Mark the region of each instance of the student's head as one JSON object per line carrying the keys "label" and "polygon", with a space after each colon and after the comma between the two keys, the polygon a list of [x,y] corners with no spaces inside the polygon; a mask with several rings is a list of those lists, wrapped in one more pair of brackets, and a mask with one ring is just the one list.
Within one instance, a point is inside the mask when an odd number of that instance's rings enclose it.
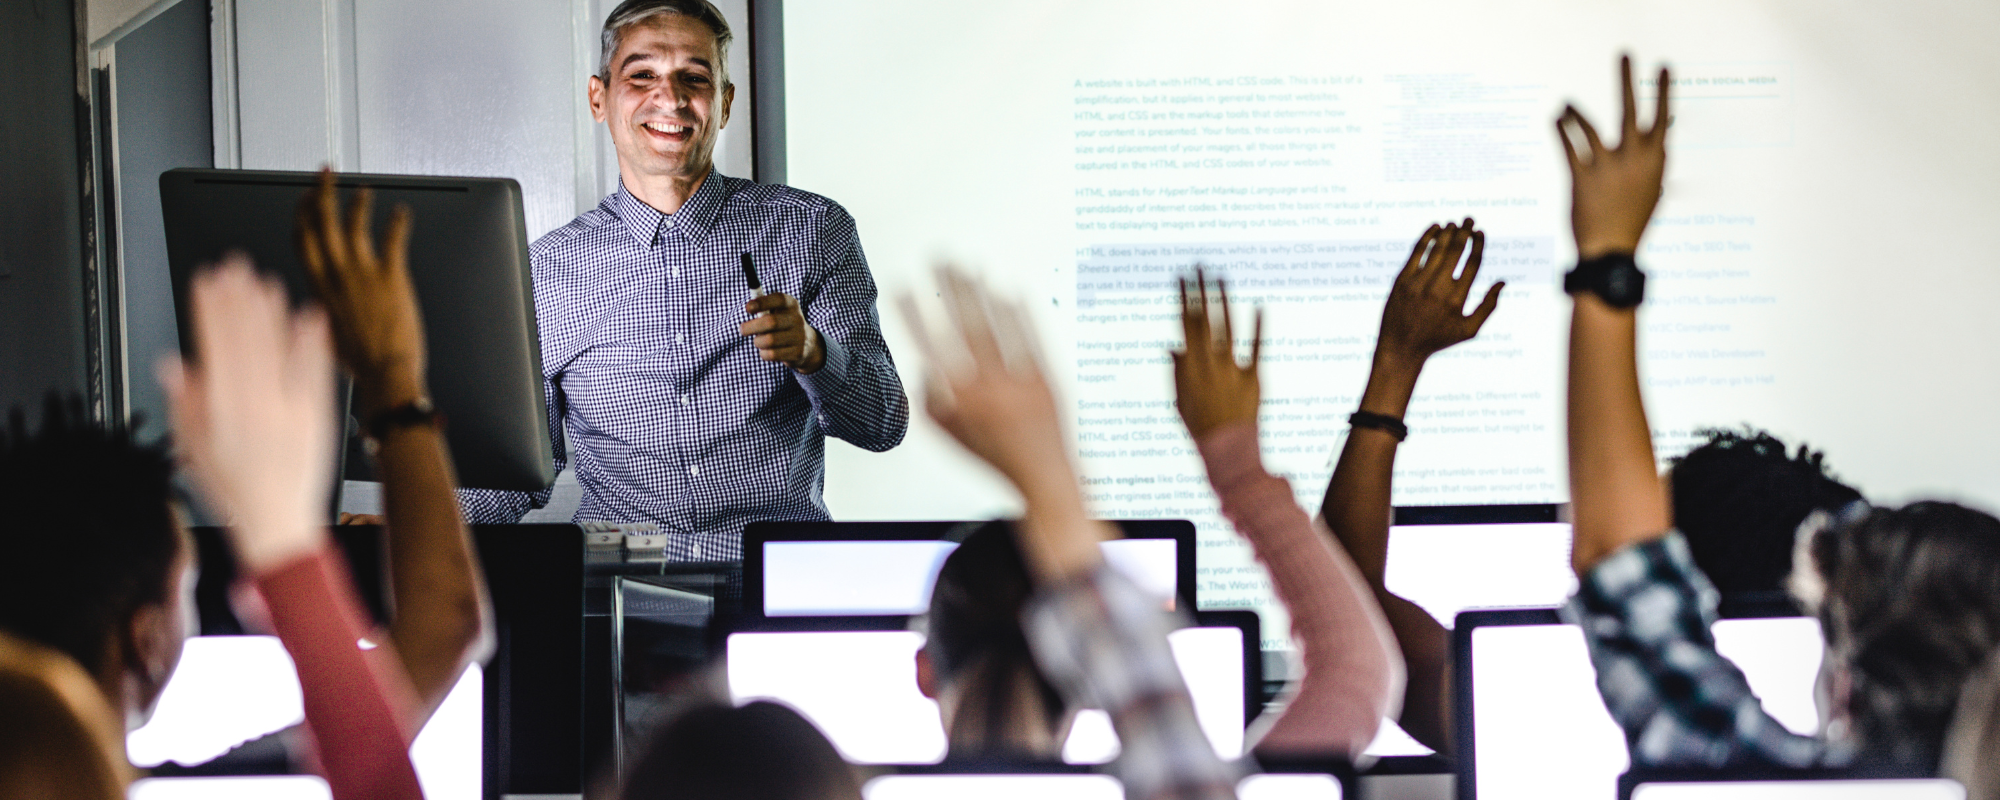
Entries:
{"label": "student's head", "polygon": [[1800,523],[1814,510],[1835,511],[1862,497],[1859,492],[1833,479],[1824,468],[1823,455],[1801,445],[1793,454],[1783,442],[1763,430],[1710,430],[1701,432],[1708,440],[1674,462],[1670,474],[1673,523],[1686,539],[1695,562],[1720,591],[1780,591],[1790,570],[1794,535]]}
{"label": "student's head", "polygon": [[1820,684],[1822,716],[1832,730],[1844,730],[1869,761],[1935,768],[1964,683],[2000,646],[2000,519],[1948,502],[1918,502],[1901,508],[1855,511],[1843,522],[1803,529],[1792,587],[1802,603],[1817,615],[1827,642]]}
{"label": "student's head", "polygon": [[926,643],[917,656],[918,683],[925,695],[937,699],[953,756],[1005,756],[1051,759],[1059,756],[1073,716],[1057,690],[1036,667],[1019,619],[1033,587],[1008,522],[997,520],[974,529],[947,558],[936,579],[926,620]]}
{"label": "student's head", "polygon": [[666,176],[698,178],[709,170],[719,131],[727,124],[734,92],[725,67],[732,34],[723,15],[707,0],[626,0],[610,13],[602,30],[600,72],[589,80],[589,101],[594,120],[608,125],[623,176],[629,179]]}
{"label": "student's head", "polygon": [[20,409],[12,411],[0,439],[0,549],[0,629],[67,654],[91,674],[128,727],[142,725],[178,663],[183,642],[195,629],[193,543],[178,518],[172,485],[172,464],[163,449],[138,444],[126,426],[107,426],[90,421],[80,402],[49,400],[38,427],[32,429]]}
{"label": "student's head", "polygon": [[704,706],[689,710],[672,719],[656,734],[626,780],[624,800],[861,800],[857,776],[820,731],[791,708],[760,700],[740,707]]}

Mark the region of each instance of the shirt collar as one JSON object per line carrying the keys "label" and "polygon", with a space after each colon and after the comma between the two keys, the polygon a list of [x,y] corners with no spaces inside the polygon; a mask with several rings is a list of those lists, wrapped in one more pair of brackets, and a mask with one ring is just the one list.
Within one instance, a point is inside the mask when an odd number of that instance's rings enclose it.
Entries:
{"label": "shirt collar", "polygon": [[612,209],[639,243],[646,247],[655,247],[666,231],[677,230],[691,241],[698,243],[712,230],[726,195],[725,181],[719,173],[711,169],[695,193],[673,214],[664,214],[633,195],[621,181],[611,200]]}

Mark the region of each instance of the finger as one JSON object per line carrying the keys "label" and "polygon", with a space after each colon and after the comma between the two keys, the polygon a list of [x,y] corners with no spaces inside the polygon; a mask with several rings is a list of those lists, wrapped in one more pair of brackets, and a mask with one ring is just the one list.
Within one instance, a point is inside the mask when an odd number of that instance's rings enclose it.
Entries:
{"label": "finger", "polygon": [[1637,105],[1630,55],[1621,55],[1620,64],[1621,87],[1623,106],[1621,145],[1634,139],[1639,133],[1637,118]]}
{"label": "finger", "polygon": [[1264,320],[1264,308],[1260,305],[1254,310],[1253,325],[1253,334],[1249,362],[1245,367],[1247,371],[1254,373],[1261,361],[1261,348],[1263,341],[1262,332]]}
{"label": "finger", "polygon": [[1455,280],[1455,290],[1453,297],[1455,310],[1461,310],[1478,275],[1483,261],[1483,251],[1485,239],[1485,231],[1474,231],[1471,236],[1470,254],[1466,260],[1463,274]]}
{"label": "finger", "polygon": [[1594,127],[1585,116],[1578,112],[1572,111],[1572,119],[1584,135],[1591,152],[1591,162],[1594,163],[1607,151]]}
{"label": "finger", "polygon": [[295,231],[296,245],[307,272],[319,296],[330,300],[340,289],[336,284],[338,276],[331,274],[327,268],[319,236],[310,223],[310,212],[301,208]]}
{"label": "finger", "polygon": [[906,291],[899,293],[896,302],[910,329],[927,372],[932,373],[926,381],[934,384],[943,367],[938,350],[936,336],[932,330],[921,307],[913,294]]}
{"label": "finger", "polygon": [[1583,165],[1576,148],[1571,139],[1567,128],[1567,124],[1574,110],[1566,107],[1565,111],[1559,115],[1555,123],[1557,137],[1562,146],[1573,176],[1582,169]]}
{"label": "finger", "polygon": [[1201,265],[1196,265],[1194,281],[1196,288],[1195,294],[1184,301],[1184,316],[1186,332],[1184,346],[1189,354],[1198,360],[1206,357],[1209,351],[1212,338],[1206,300],[1205,279],[1205,272]]}
{"label": "finger", "polygon": [[772,292],[752,299],[746,302],[745,311],[752,314],[781,310],[785,307],[788,296],[780,292]]}
{"label": "finger", "polygon": [[944,273],[947,310],[952,317],[975,368],[983,370],[997,367],[1004,363],[1000,348],[994,335],[985,293],[982,288],[969,277],[955,270],[948,270]]}
{"label": "finger", "polygon": [[1219,278],[1217,282],[1218,293],[1221,305],[1222,319],[1219,342],[1221,346],[1221,352],[1234,361],[1234,350],[1233,325],[1230,306],[1227,293],[1226,284]]}
{"label": "finger", "polygon": [[288,362],[295,370],[294,377],[301,382],[296,385],[310,397],[331,401],[334,361],[331,326],[328,316],[318,305],[310,305],[292,314],[290,320],[291,333]]}
{"label": "finger", "polygon": [[341,234],[343,230],[334,175],[330,168],[322,168],[316,200],[319,214],[318,230],[331,270],[342,270],[350,259],[350,253]]}
{"label": "finger", "polygon": [[1658,73],[1656,108],[1651,128],[1647,133],[1648,138],[1655,139],[1662,137],[1672,122],[1669,101],[1671,78],[1669,69],[1663,66]]}
{"label": "finger", "polygon": [[1458,260],[1463,253],[1467,238],[1467,230],[1456,223],[1447,226],[1429,258],[1420,285],[1427,290],[1435,287],[1442,282],[1450,281]]}
{"label": "finger", "polygon": [[1404,267],[1397,277],[1396,282],[1402,283],[1421,273],[1428,250],[1442,230],[1440,225],[1433,222],[1418,239],[1409,256]]}
{"label": "finger", "polygon": [[360,262],[357,266],[364,268],[379,267],[374,246],[372,231],[372,188],[364,186],[356,190],[350,205],[350,216],[346,233],[348,240],[356,258]]}
{"label": "finger", "polygon": [[383,266],[386,274],[393,276],[408,274],[407,262],[408,244],[413,222],[413,212],[407,204],[398,203],[393,212],[385,242],[386,251]]}
{"label": "finger", "polygon": [[1019,303],[1009,300],[996,300],[992,309],[997,331],[1009,369],[1021,375],[1031,374],[1038,379],[1042,379],[1040,355],[1042,351],[1039,337],[1035,328],[1028,319],[1025,309]]}
{"label": "finger", "polygon": [[1183,330],[1183,352],[1192,347],[1198,332],[1194,323],[1193,310],[1190,304],[1188,288],[1188,281],[1186,276],[1179,276],[1177,280],[1180,301],[1181,323]]}
{"label": "finger", "polygon": [[1505,286],[1505,282],[1501,281],[1492,285],[1483,298],[1480,304],[1470,316],[1471,328],[1471,335],[1476,335],[1496,309],[1502,290]]}
{"label": "finger", "polygon": [[739,325],[740,332],[745,335],[756,335],[796,329],[799,325],[796,319],[790,317],[777,315],[765,315],[747,320]]}

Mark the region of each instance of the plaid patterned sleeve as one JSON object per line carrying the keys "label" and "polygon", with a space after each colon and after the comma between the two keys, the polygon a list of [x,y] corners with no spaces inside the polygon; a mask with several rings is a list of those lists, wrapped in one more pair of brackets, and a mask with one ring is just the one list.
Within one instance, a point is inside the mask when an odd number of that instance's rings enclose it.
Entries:
{"label": "plaid patterned sleeve", "polygon": [[1718,593],[1694,564],[1683,536],[1676,533],[1627,548],[1601,561],[1581,580],[1579,590],[1563,610],[1563,617],[1583,629],[1604,705],[1625,733],[1634,765],[1662,767],[1717,767],[1747,765],[1799,767],[1840,765],[1842,755],[1815,738],[1794,734],[1766,713],[1741,671],[1717,651],[1711,628],[1717,617]]}
{"label": "plaid patterned sleeve", "polygon": [[804,309],[810,325],[822,335],[826,357],[820,370],[798,379],[811,402],[820,431],[870,451],[883,452],[899,444],[908,427],[909,404],[883,336],[876,307],[877,289],[865,259],[853,217],[837,205],[832,205],[818,242],[826,276]]}
{"label": "plaid patterned sleeve", "polygon": [[1106,565],[1089,576],[1039,592],[1023,612],[1023,622],[1036,659],[1049,679],[1080,706],[1106,709],[1122,744],[1117,768],[1128,798],[1146,800],[1234,798],[1237,768],[1219,758],[1199,724],[1166,636],[1183,617],[1170,613]]}

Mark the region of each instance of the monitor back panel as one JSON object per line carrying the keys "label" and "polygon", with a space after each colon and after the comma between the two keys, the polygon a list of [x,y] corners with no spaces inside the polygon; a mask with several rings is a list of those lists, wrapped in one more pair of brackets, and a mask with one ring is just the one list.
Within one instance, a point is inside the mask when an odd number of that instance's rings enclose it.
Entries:
{"label": "monitor back panel", "polygon": [[[385,234],[391,210],[407,204],[413,215],[408,264],[424,320],[431,390],[437,407],[450,420],[445,432],[462,486],[514,490],[544,489],[554,480],[521,192],[515,180],[500,178],[445,178],[352,174],[338,176],[343,194],[365,185],[374,189],[374,231]],[[263,270],[282,276],[297,298],[313,294],[294,245],[295,214],[302,196],[317,182],[317,173],[177,168],[160,176],[170,266],[183,351],[193,348],[187,301],[188,280],[197,268],[235,250],[246,254]]]}

